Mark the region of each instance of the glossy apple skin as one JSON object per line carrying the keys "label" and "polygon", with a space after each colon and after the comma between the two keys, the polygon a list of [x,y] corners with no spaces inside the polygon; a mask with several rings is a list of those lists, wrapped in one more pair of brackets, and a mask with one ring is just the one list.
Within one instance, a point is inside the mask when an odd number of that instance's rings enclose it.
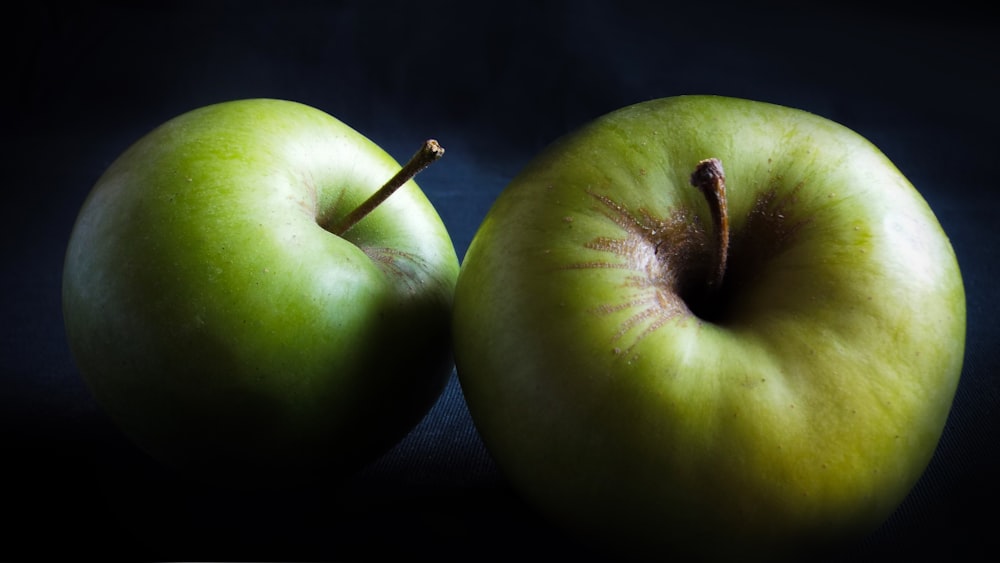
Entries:
{"label": "glossy apple skin", "polygon": [[[561,139],[534,160],[505,189],[486,216],[463,261],[455,295],[454,328],[456,365],[468,406],[484,441],[515,488],[552,520],[605,547],[656,558],[676,555],[732,561],[775,557],[840,546],[873,530],[897,507],[928,464],[945,424],[963,364],[966,297],[951,244],[924,199],[876,147],[843,126],[798,110],[739,99],[691,96],[648,101],[604,116]],[[713,251],[711,219],[705,198],[688,180],[700,159],[719,157],[726,173],[733,246],[724,313],[704,321],[676,297],[672,278],[700,286]],[[692,233],[687,258],[668,267],[662,259],[678,244],[678,232]]]}
{"label": "glossy apple skin", "polygon": [[401,168],[397,162],[372,142],[334,117],[308,106],[284,100],[254,99],[209,105],[169,120],[127,149],[98,180],[81,209],[68,245],[63,276],[63,311],[68,340],[78,368],[99,403],[132,439],[155,457],[195,475],[226,482],[281,486],[283,478],[306,479],[354,470],[399,440],[425,413],[440,392],[452,368],[449,321],[458,261],[448,233],[428,199],[411,180],[342,238],[321,227],[348,212]]}

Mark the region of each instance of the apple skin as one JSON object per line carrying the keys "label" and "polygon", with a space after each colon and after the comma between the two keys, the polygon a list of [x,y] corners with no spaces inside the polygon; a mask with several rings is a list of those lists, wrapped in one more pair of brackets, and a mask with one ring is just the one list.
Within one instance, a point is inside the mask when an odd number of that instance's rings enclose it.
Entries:
{"label": "apple skin", "polygon": [[[516,176],[487,213],[463,260],[455,296],[453,329],[458,376],[473,419],[488,448],[515,489],[551,521],[604,548],[654,560],[674,556],[711,560],[774,559],[837,549],[871,532],[891,514],[925,470],[944,428],[962,368],[966,324],[964,287],[952,246],[926,202],[887,157],[857,133],[817,115],[761,102],[714,96],[683,96],[647,101],[605,115],[556,141]],[[688,182],[699,160],[719,157],[726,174],[732,243],[729,269],[714,311],[698,293],[715,252],[707,199]]]}
{"label": "apple skin", "polygon": [[449,323],[458,259],[446,228],[426,197],[411,180],[343,236],[337,236],[322,227],[348,213],[400,169],[399,164],[371,141],[327,113],[293,101],[250,99],[219,103],[185,113],[156,128],[125,151],[97,181],[79,213],[68,244],[63,271],[63,311],[68,340],[78,368],[100,406],[140,446],[156,458],[198,478],[236,485],[276,486],[353,471],[397,442],[429,409],[453,369]]}

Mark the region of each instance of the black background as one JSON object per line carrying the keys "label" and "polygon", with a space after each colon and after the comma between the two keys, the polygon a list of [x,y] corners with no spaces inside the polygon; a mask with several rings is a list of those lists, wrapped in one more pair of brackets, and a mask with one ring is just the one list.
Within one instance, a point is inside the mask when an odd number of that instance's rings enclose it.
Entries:
{"label": "black background", "polygon": [[137,559],[405,559],[474,560],[590,553],[543,521],[511,492],[477,436],[455,376],[425,420],[383,458],[329,491],[245,495],[191,483],[151,463],[123,439],[96,407],[71,362],[62,328],[59,290],[63,252],[78,208],[99,174],[127,146],[156,125],[191,108],[228,99],[266,96],[298,100],[337,116],[404,161],[425,137],[437,137],[448,150],[444,159],[423,173],[418,181],[442,215],[461,257],[495,196],[532,155],[559,135],[612,109],[651,98],[690,93],[713,93],[758,99],[809,110],[849,126],[879,145],[922,192],[951,238],[965,279],[968,307],[966,362],[949,424],[925,477],[883,529],[842,558],[875,561],[939,556],[952,560],[984,560],[997,545],[998,402],[996,221],[997,25],[988,16],[954,3],[919,8],[847,3],[553,2],[290,2],[27,3],[4,16],[3,199],[0,315],[0,558],[99,557]]}

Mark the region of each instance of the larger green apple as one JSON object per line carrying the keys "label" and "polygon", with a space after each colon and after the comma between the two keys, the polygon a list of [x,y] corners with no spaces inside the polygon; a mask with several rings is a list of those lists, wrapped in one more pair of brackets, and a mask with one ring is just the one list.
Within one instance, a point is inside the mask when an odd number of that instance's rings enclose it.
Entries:
{"label": "larger green apple", "polygon": [[325,112],[291,101],[255,99],[209,105],[169,120],[127,149],[98,180],[79,213],[66,253],[63,283],[64,320],[73,357],[99,403],[133,440],[155,457],[200,477],[229,483],[284,486],[286,481],[351,471],[391,446],[421,418],[440,392],[452,368],[449,321],[458,261],[449,234],[429,201],[412,180],[347,230],[336,225],[399,171],[400,165],[367,138]]}
{"label": "larger green apple", "polygon": [[472,415],[484,441],[516,489],[554,521],[606,546],[637,554],[731,560],[764,559],[841,545],[872,531],[896,508],[926,468],[945,425],[961,370],[965,335],[965,293],[953,249],[928,205],[895,166],[871,143],[841,125],[796,109],[725,97],[691,96],[648,101],[608,114],[560,140],[530,163],[499,196],[470,245],[457,283],[454,313],[455,354],[459,377]]}

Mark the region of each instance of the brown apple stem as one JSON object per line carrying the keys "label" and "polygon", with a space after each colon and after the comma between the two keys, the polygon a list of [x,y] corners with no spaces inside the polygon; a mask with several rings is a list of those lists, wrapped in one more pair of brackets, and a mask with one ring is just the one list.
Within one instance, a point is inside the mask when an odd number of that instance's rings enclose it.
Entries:
{"label": "brown apple stem", "polygon": [[434,139],[425,140],[421,147],[403,167],[380,188],[356,208],[344,217],[329,230],[336,235],[343,235],[382,203],[398,189],[444,154],[444,148]]}
{"label": "brown apple stem", "polygon": [[709,288],[714,291],[721,287],[725,274],[727,264],[730,234],[724,171],[720,159],[711,158],[699,162],[690,179],[691,184],[702,192],[708,202],[715,231],[717,250],[715,267],[710,271]]}

